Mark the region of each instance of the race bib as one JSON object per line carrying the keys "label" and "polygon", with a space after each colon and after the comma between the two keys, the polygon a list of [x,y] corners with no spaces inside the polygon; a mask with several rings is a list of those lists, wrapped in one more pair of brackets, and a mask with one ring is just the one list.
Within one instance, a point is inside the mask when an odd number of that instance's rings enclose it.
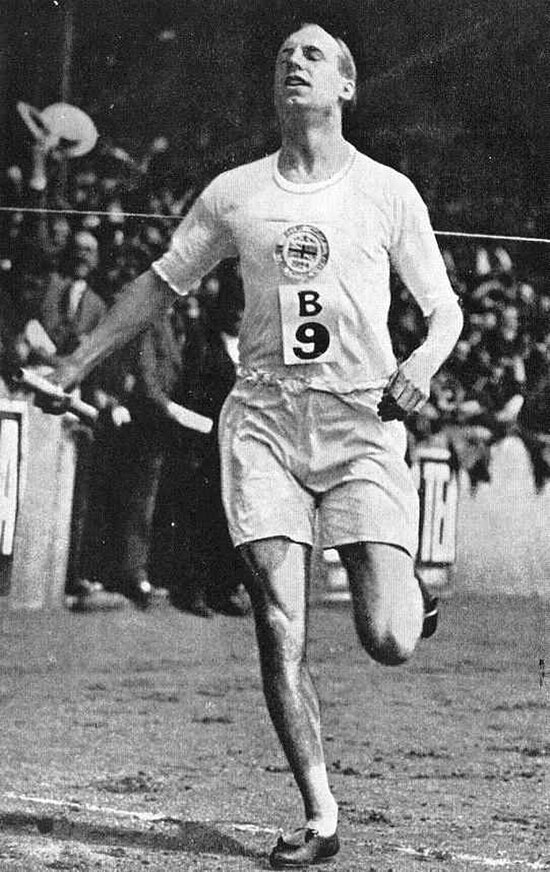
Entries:
{"label": "race bib", "polygon": [[285,284],[279,286],[279,291],[284,363],[288,365],[299,364],[333,362],[339,358],[340,344],[336,290],[329,284],[305,284]]}

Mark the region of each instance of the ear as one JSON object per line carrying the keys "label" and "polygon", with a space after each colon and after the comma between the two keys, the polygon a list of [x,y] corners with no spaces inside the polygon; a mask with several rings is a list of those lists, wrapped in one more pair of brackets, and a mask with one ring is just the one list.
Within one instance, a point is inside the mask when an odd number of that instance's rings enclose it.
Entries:
{"label": "ear", "polygon": [[353,101],[356,91],[356,87],[354,82],[350,79],[346,79],[343,83],[342,90],[342,98],[344,102],[348,102]]}

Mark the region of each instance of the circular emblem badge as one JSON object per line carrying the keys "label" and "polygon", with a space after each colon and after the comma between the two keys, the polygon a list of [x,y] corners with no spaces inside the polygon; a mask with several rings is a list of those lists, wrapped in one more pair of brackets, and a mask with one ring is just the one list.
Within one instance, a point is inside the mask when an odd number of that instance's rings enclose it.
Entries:
{"label": "circular emblem badge", "polygon": [[318,274],[325,266],[329,257],[329,247],[327,239],[323,232],[317,228],[310,225],[296,225],[285,230],[282,239],[277,243],[274,255],[282,270],[287,276],[295,278],[311,278]]}

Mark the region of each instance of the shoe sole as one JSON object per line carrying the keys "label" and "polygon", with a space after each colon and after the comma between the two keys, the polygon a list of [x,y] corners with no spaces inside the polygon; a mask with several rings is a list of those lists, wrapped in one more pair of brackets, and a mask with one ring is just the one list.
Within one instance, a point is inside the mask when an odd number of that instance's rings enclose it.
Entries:
{"label": "shoe sole", "polygon": [[271,861],[270,862],[271,867],[275,869],[303,869],[323,864],[327,864],[335,860],[338,852],[335,853],[335,854],[315,860],[297,864],[284,862],[280,863],[275,863]]}

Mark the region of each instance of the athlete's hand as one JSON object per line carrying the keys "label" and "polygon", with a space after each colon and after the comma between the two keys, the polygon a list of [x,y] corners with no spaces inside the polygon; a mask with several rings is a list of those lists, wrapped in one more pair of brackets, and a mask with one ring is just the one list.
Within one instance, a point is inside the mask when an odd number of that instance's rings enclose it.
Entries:
{"label": "athlete's hand", "polygon": [[392,376],[384,389],[382,397],[378,405],[378,413],[381,420],[385,422],[393,420],[405,420],[409,415],[419,411],[425,404],[429,398],[430,388],[430,378],[424,373],[420,372],[413,358],[408,358]]}
{"label": "athlete's hand", "polygon": [[57,394],[52,393],[58,387],[52,384],[52,392],[41,391],[37,389],[34,395],[33,401],[35,406],[39,408],[44,412],[51,415],[62,415],[70,410],[71,400],[70,395],[61,391]]}
{"label": "athlete's hand", "polygon": [[50,366],[40,366],[38,367],[24,367],[16,368],[11,375],[14,386],[32,391],[34,404],[47,413],[58,415],[68,411],[70,404],[70,396],[66,394],[58,384],[53,381],[51,377],[54,369]]}
{"label": "athlete's hand", "polygon": [[[46,413],[56,415],[61,415],[70,410],[73,400],[70,391],[80,380],[80,374],[70,357],[65,358],[57,358],[52,367],[42,368],[40,372],[34,372],[30,370],[21,370],[23,375],[31,379],[31,383],[25,385],[35,391],[34,403]],[[40,378],[37,382],[34,378],[35,374]],[[25,378],[22,378],[22,383],[25,383]]]}

